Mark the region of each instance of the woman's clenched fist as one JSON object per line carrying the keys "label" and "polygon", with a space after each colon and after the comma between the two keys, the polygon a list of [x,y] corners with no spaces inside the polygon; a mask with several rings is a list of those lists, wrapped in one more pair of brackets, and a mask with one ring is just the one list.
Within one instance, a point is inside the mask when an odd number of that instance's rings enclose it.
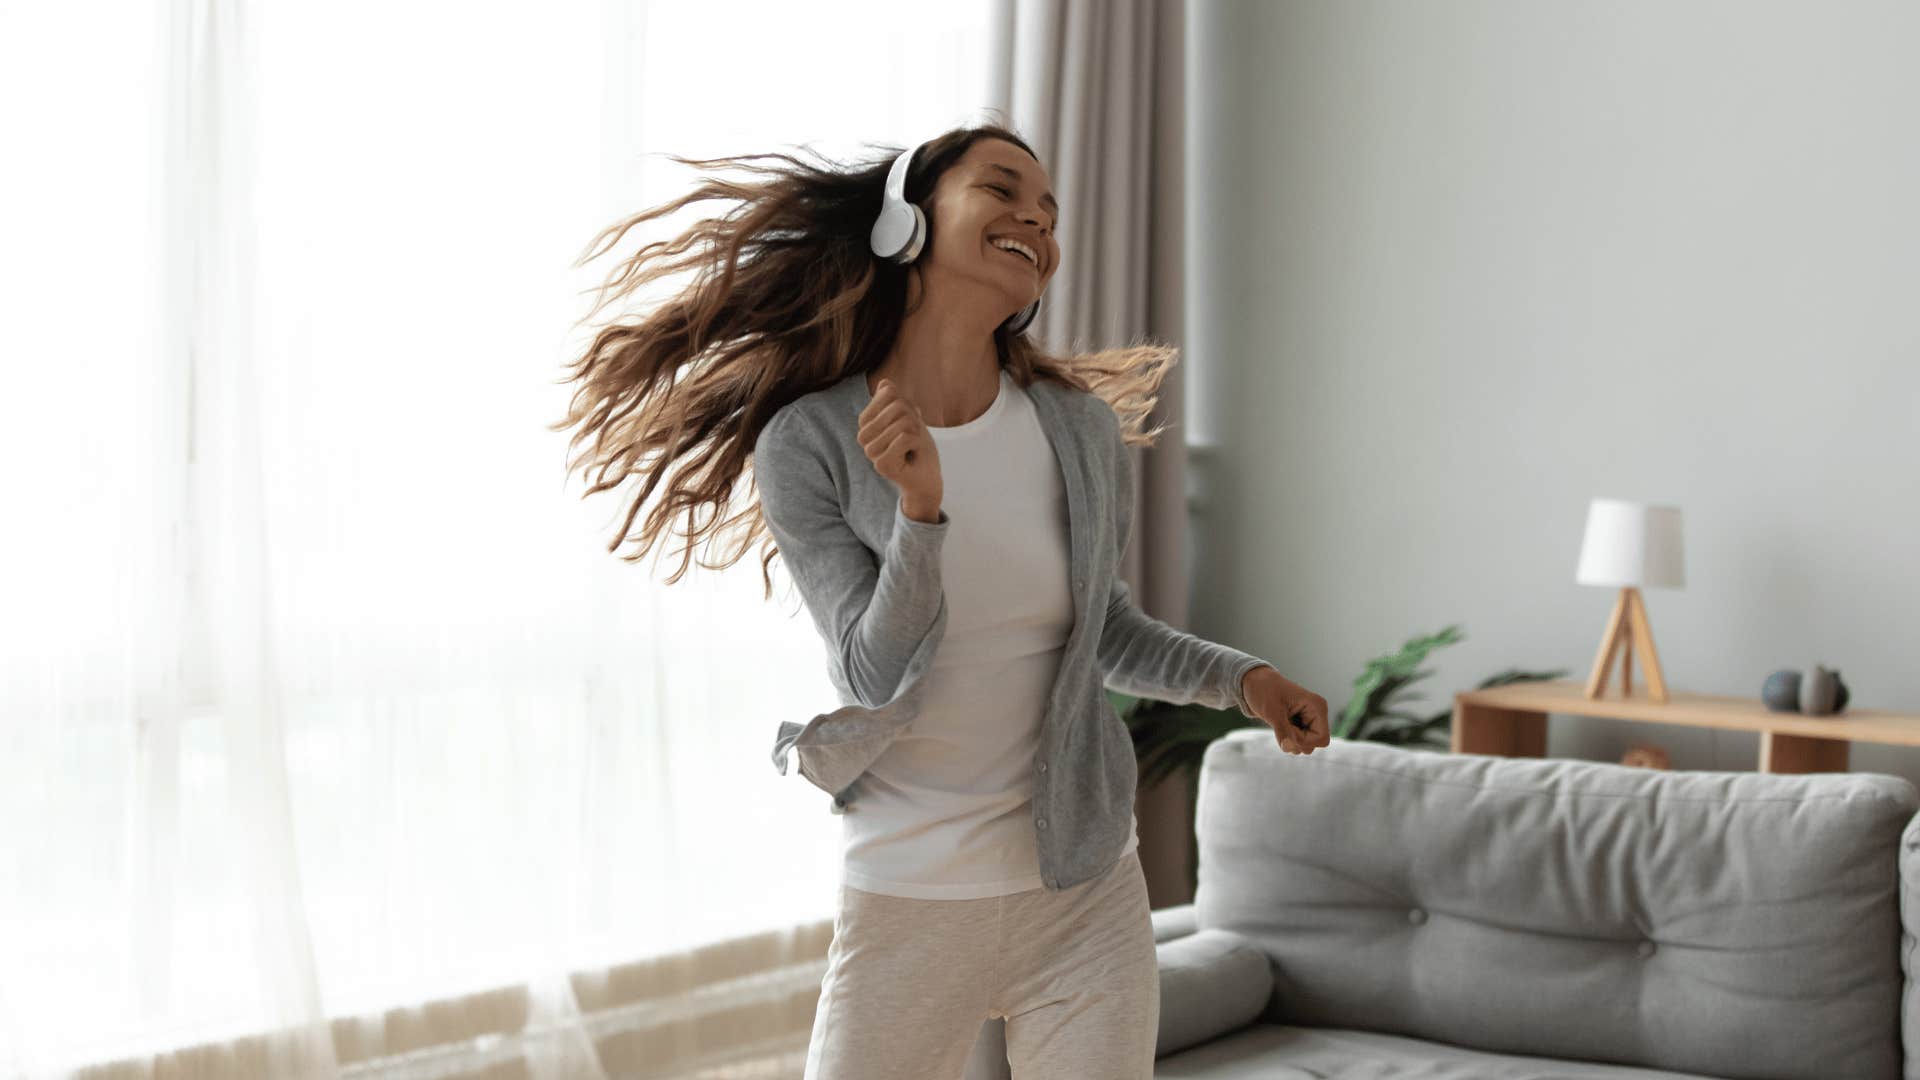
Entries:
{"label": "woman's clenched fist", "polygon": [[944,494],[938,452],[918,407],[901,395],[890,379],[882,379],[859,418],[858,441],[878,473],[896,485],[903,505],[928,519],[937,515]]}

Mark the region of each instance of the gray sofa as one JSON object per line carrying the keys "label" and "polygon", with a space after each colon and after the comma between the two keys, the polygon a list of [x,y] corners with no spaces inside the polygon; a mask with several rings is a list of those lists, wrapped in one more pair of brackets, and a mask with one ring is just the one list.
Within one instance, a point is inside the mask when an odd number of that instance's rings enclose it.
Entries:
{"label": "gray sofa", "polygon": [[1163,980],[1157,1078],[1427,1078],[1704,1077],[1920,1080],[1920,796],[1906,779],[1871,773],[1803,775],[1649,770],[1595,762],[1451,754],[1337,739],[1308,758],[1284,754],[1266,729],[1243,729],[1207,749],[1198,790],[1199,879],[1193,903],[1153,912]]}

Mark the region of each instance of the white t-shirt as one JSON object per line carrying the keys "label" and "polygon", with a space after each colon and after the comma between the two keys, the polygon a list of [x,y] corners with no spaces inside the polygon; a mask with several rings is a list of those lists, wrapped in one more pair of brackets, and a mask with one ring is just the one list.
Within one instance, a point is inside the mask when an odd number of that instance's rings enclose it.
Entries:
{"label": "white t-shirt", "polygon": [[[1040,725],[1073,621],[1066,495],[1061,467],[1026,393],[1003,368],[998,396],[984,414],[960,426],[928,428],[939,452],[949,530],[942,546],[942,584],[948,611],[946,630],[927,671],[922,710],[861,778],[861,795],[841,817],[844,845],[843,882],[857,890],[927,899],[970,899],[1041,888],[1031,792]],[[1137,848],[1137,821],[1121,857]]]}

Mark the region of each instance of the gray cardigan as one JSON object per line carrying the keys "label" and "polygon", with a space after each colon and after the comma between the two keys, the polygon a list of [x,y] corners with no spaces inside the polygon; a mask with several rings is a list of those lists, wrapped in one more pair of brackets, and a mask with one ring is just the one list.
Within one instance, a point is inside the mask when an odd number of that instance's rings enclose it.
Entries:
{"label": "gray cardigan", "polygon": [[[790,750],[798,755],[801,776],[833,796],[832,813],[854,806],[855,782],[914,717],[947,619],[939,554],[951,520],[943,508],[936,523],[919,522],[904,514],[896,486],[877,472],[856,439],[860,413],[872,400],[864,372],[857,372],[779,408],[757,436],[752,467],[763,516],[827,650],[829,674],[844,704],[801,723],[781,721],[771,759],[784,776]],[[1132,468],[1115,411],[1100,397],[1041,376],[1027,389],[1063,471],[1067,499],[1074,620],[1044,715],[1033,767],[1032,806],[1042,880],[1053,891],[1077,885],[1110,869],[1128,838],[1138,775],[1130,732],[1102,688],[1172,703],[1200,703],[1253,715],[1241,693],[1241,679],[1263,660],[1173,628],[1141,611],[1116,572],[1132,524]]]}

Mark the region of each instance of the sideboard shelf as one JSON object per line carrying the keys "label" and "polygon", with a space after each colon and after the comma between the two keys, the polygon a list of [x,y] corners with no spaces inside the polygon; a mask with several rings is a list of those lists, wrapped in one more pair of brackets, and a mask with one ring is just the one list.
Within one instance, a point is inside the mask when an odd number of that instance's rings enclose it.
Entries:
{"label": "sideboard shelf", "polygon": [[1780,773],[1847,771],[1852,742],[1920,746],[1920,714],[1849,707],[1838,715],[1823,717],[1770,711],[1759,699],[1671,691],[1663,704],[1644,696],[1644,687],[1625,697],[1615,690],[1596,699],[1586,697],[1584,684],[1573,679],[1516,683],[1455,694],[1451,742],[1453,752],[1545,757],[1547,714],[1554,713],[1761,733],[1758,771]]}

